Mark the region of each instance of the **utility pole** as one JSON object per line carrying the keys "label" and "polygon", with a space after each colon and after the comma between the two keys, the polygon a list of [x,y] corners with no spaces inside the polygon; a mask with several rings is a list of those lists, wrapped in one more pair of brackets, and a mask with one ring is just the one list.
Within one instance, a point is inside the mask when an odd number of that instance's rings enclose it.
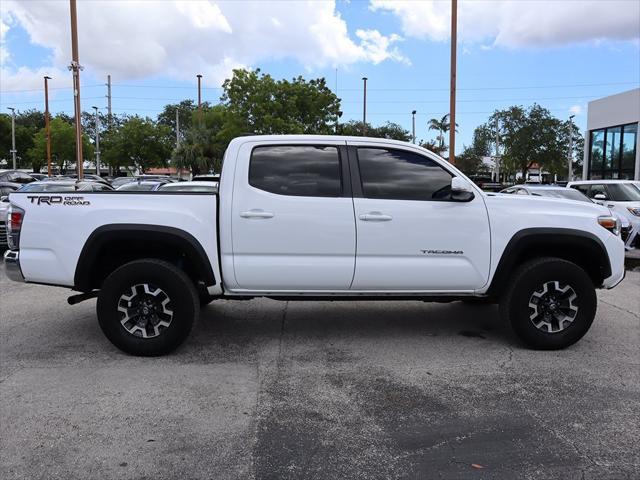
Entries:
{"label": "utility pole", "polygon": [[76,164],[78,181],[83,180],[83,162],[82,139],[82,131],[81,116],[82,112],[80,98],[80,72],[82,68],[79,62],[78,40],[77,29],[77,13],[76,0],[70,0],[71,37],[72,43],[72,61],[69,68],[72,72],[73,76],[74,102],[76,141]]}
{"label": "utility pole", "polygon": [[363,128],[362,126],[363,135],[366,135],[367,126],[366,125],[366,115],[367,93],[367,82],[368,78],[367,77],[363,77],[362,79],[364,83],[363,98]]}
{"label": "utility pole", "polygon": [[112,105],[111,82],[111,74],[107,75],[107,93],[106,97],[107,97],[108,126],[109,130],[112,126]]}
{"label": "utility pole", "polygon": [[449,161],[453,164],[455,164],[455,140],[456,120],[455,116],[456,102],[456,82],[457,66],[456,61],[457,45],[457,0],[452,0],[451,31],[451,56],[450,91],[450,126],[449,131],[450,135],[449,144]]}
{"label": "utility pole", "polygon": [[573,147],[573,119],[576,115],[570,115],[569,118],[569,142],[568,165],[568,173],[567,182],[571,182],[573,178],[573,151],[572,153]]}
{"label": "utility pole", "polygon": [[10,152],[12,154],[13,166],[13,170],[16,170],[16,156],[17,150],[16,152],[15,137],[15,109],[11,107],[8,107],[8,110],[11,110],[12,114],[12,120],[11,124],[12,132],[12,148]]}
{"label": "utility pole", "polygon": [[99,121],[99,117],[98,113],[99,113],[98,107],[94,106],[92,107],[95,111],[95,137],[96,153],[95,151],[96,157],[96,175],[100,176],[100,146]]}
{"label": "utility pole", "polygon": [[45,110],[45,125],[46,145],[46,149],[48,173],[48,177],[52,176],[51,148],[50,116],[49,108],[48,95],[48,81],[52,78],[46,75],[44,78]]}
{"label": "utility pole", "polygon": [[415,145],[416,140],[415,125],[415,116],[417,112],[418,111],[414,110],[412,112],[412,141]]}
{"label": "utility pole", "polygon": [[176,108],[175,120],[176,124],[176,147],[177,149],[180,145],[180,136],[179,131],[180,127],[179,120],[179,110],[180,109]]}
{"label": "utility pole", "polygon": [[197,97],[198,110],[201,111],[201,83],[202,75],[198,73],[197,78],[198,98]]}
{"label": "utility pole", "polygon": [[496,168],[496,181],[500,183],[500,164],[499,147],[500,143],[499,138],[499,120],[500,119],[496,118],[496,140],[495,138],[496,146],[495,166]]}

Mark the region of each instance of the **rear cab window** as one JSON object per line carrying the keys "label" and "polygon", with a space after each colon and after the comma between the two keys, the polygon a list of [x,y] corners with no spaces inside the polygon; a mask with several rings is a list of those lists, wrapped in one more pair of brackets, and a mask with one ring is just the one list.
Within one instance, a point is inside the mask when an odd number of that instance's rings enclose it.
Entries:
{"label": "rear cab window", "polygon": [[255,147],[252,151],[249,167],[249,184],[253,187],[268,192],[281,195],[320,197],[341,197],[343,192],[343,184],[340,152],[337,146],[317,145],[272,145]]}

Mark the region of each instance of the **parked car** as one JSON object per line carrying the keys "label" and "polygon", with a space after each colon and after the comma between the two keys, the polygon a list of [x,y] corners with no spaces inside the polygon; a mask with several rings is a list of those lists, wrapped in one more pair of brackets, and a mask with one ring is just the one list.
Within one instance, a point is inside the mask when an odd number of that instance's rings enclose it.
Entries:
{"label": "parked car", "polygon": [[[576,189],[569,188],[552,185],[515,185],[505,189],[498,193],[528,195],[544,197],[561,198],[589,203],[596,203],[580,191]],[[621,236],[627,250],[633,249],[638,230],[633,227],[627,216],[623,215],[611,210],[611,213],[617,217],[621,224]]]}
{"label": "parked car", "polygon": [[450,301],[476,299],[499,302],[502,317],[527,346],[542,349],[559,349],[577,342],[589,329],[595,317],[598,288],[614,288],[624,277],[624,245],[620,238],[619,222],[601,205],[515,195],[485,194],[448,161],[411,143],[361,137],[286,135],[241,137],[230,141],[222,170],[218,194],[156,192],[67,195],[11,194],[9,237],[11,250],[5,254],[5,273],[13,280],[57,285],[82,292],[69,298],[70,304],[96,297],[98,321],[107,338],[120,349],[135,355],[164,355],[185,341],[198,317],[200,305],[223,298],[243,300],[261,296],[285,301],[317,299]]}
{"label": "parked car", "polygon": [[126,191],[130,192],[139,191],[156,191],[161,186],[165,184],[169,184],[172,182],[165,180],[138,180],[126,183],[120,186],[115,190],[120,191]]}
{"label": "parked car", "polygon": [[[627,218],[631,224],[632,228],[635,232],[640,232],[640,190],[636,186],[636,182],[631,180],[588,180],[586,181],[577,181],[568,183],[568,187],[579,190],[595,202],[606,206],[616,213]],[[640,235],[636,233],[634,246],[640,247]]]}
{"label": "parked car", "polygon": [[208,174],[204,175],[197,175],[192,178],[192,181],[199,181],[214,182],[218,183],[220,179],[220,175],[216,174]]}
{"label": "parked car", "polygon": [[189,192],[212,193],[218,193],[218,184],[210,181],[193,181],[189,182],[167,183],[161,186],[156,190],[163,192]]}
{"label": "parked car", "polygon": [[3,252],[7,249],[6,218],[9,207],[8,195],[12,192],[17,190],[22,185],[20,184],[5,182],[0,182],[0,251]]}
{"label": "parked car", "polygon": [[4,182],[17,183],[23,184],[33,182],[37,180],[30,175],[24,172],[17,170],[5,170],[0,172],[0,182]]}
{"label": "parked car", "polygon": [[30,176],[37,180],[41,181],[47,178],[48,176],[48,175],[40,173],[29,173]]}
{"label": "parked car", "polygon": [[61,180],[57,181],[39,181],[24,185],[15,192],[18,193],[42,193],[46,192],[53,193],[74,192],[78,191],[87,192],[91,192],[114,191],[113,187],[99,182],[80,182],[69,180],[66,181]]}
{"label": "parked car", "polygon": [[22,186],[23,184],[11,182],[0,182],[0,197],[6,196],[10,193],[16,190]]}
{"label": "parked car", "polygon": [[[89,174],[83,174],[83,181],[89,181],[100,182],[109,185],[111,184],[105,179],[104,178],[97,175]],[[78,176],[77,174],[69,174],[71,175],[67,175],[67,177],[75,180],[79,177]]]}

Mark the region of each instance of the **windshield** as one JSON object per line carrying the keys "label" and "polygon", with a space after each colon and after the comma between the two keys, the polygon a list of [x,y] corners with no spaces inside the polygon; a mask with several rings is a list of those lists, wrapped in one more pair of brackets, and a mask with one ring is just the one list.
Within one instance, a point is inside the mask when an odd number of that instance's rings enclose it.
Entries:
{"label": "windshield", "polygon": [[75,184],[61,184],[57,182],[49,182],[45,183],[35,183],[27,184],[23,186],[16,191],[23,192],[66,192],[75,191]]}
{"label": "windshield", "polygon": [[158,185],[155,183],[144,183],[132,182],[121,186],[116,190],[121,191],[152,191]]}
{"label": "windshield", "polygon": [[607,185],[608,190],[610,195],[610,200],[615,201],[625,202],[632,201],[640,201],[640,191],[633,184],[627,183],[612,183]]}
{"label": "windshield", "polygon": [[579,201],[588,202],[592,203],[590,199],[580,192],[576,190],[568,188],[560,188],[556,189],[531,189],[531,195],[548,197],[561,198]]}

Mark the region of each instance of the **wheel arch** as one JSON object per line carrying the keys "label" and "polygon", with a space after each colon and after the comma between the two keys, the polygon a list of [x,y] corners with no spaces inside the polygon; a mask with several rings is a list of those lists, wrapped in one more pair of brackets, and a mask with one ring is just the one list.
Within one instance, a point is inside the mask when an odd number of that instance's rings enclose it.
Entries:
{"label": "wheel arch", "polygon": [[587,272],[595,286],[599,287],[605,279],[611,275],[611,265],[607,251],[602,241],[594,234],[586,231],[564,228],[531,228],[521,230],[514,234],[506,246],[501,256],[487,292],[487,296],[498,296],[507,284],[515,268],[527,261],[541,256],[561,258],[575,263]]}
{"label": "wheel arch", "polygon": [[182,268],[195,283],[203,282],[205,286],[216,285],[216,280],[209,257],[200,243],[194,236],[184,230],[169,226],[142,224],[108,224],[97,228],[88,237],[79,256],[74,275],[74,289],[81,291],[89,291],[100,287],[105,278],[118,267],[130,261],[143,258],[155,258],[169,261]]}

